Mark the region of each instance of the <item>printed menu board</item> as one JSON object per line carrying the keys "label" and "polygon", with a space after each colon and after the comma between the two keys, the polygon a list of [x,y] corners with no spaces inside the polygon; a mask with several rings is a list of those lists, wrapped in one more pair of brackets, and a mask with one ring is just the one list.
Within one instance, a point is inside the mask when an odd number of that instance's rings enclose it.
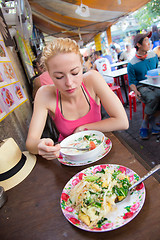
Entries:
{"label": "printed menu board", "polygon": [[30,47],[29,42],[28,40],[24,40],[19,34],[17,30],[17,41],[19,48],[23,63],[23,65],[25,69],[27,75],[29,79],[33,77],[35,75],[32,63],[33,59],[34,60],[31,48]]}
{"label": "printed menu board", "polygon": [[6,117],[13,111],[25,102],[27,99],[24,92],[22,87],[17,77],[11,62],[1,34],[0,35],[0,122]]}

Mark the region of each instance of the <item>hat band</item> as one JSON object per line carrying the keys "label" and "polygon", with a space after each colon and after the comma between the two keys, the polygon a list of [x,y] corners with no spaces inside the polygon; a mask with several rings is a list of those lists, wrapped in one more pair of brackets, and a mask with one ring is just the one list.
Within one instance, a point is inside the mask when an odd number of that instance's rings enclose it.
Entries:
{"label": "hat band", "polygon": [[0,181],[3,181],[10,178],[18,172],[24,165],[26,161],[26,157],[22,152],[22,156],[19,162],[12,168],[6,172],[1,174],[0,175]]}

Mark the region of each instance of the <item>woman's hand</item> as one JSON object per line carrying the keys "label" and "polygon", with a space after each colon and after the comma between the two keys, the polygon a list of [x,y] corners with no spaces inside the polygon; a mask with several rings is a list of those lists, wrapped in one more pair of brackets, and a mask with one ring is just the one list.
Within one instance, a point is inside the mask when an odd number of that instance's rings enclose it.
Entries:
{"label": "woman's hand", "polygon": [[44,158],[48,160],[52,160],[57,158],[58,156],[59,158],[60,144],[58,144],[54,145],[54,141],[52,139],[48,138],[44,138],[42,139],[41,139],[38,145],[38,154],[42,156]]}
{"label": "woman's hand", "polygon": [[89,129],[84,126],[80,126],[76,128],[74,132],[75,133],[88,130]]}

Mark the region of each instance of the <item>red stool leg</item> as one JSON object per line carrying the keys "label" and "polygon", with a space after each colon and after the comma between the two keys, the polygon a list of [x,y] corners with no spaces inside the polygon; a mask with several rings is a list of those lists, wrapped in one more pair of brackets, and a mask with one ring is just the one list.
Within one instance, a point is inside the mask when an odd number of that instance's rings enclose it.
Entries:
{"label": "red stool leg", "polygon": [[130,94],[130,89],[129,84],[128,75],[126,75],[128,74],[124,75],[124,79],[127,83],[128,87],[128,91]]}
{"label": "red stool leg", "polygon": [[120,87],[120,77],[118,77],[118,84]]}
{"label": "red stool leg", "polygon": [[142,101],[142,108],[143,120],[144,118],[144,113],[145,105]]}
{"label": "red stool leg", "polygon": [[134,95],[133,100],[133,109],[135,113],[136,111],[136,97]]}
{"label": "red stool leg", "polygon": [[117,78],[115,76],[114,80],[114,84],[117,85]]}
{"label": "red stool leg", "polygon": [[129,101],[130,115],[130,120],[132,120],[132,99],[130,95],[129,96]]}
{"label": "red stool leg", "polygon": [[118,90],[117,88],[117,94],[119,97],[123,105],[124,103],[124,102],[121,91],[120,86]]}
{"label": "red stool leg", "polygon": [[130,87],[128,83],[128,90],[130,93]]}

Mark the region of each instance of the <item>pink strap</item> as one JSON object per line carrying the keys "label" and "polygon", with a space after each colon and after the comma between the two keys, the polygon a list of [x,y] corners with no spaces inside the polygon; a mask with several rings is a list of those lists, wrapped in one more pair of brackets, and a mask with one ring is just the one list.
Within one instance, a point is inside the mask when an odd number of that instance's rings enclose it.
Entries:
{"label": "pink strap", "polygon": [[83,86],[86,92],[90,99],[91,98],[92,98],[89,93],[83,82],[82,81],[82,86]]}

